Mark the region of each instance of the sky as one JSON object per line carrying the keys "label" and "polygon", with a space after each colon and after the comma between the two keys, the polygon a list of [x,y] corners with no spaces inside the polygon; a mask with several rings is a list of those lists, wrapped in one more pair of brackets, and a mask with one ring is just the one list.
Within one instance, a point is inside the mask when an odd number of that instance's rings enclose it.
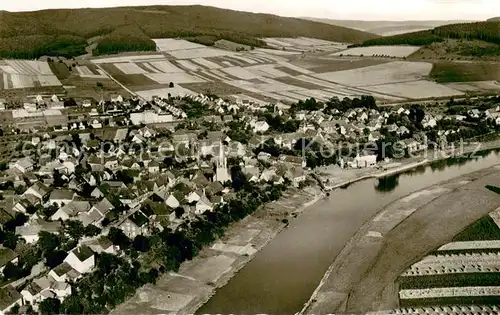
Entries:
{"label": "sky", "polygon": [[337,19],[366,20],[484,20],[496,16],[500,16],[500,0],[306,0],[175,0],[17,0],[13,1],[1,0],[0,9],[10,11],[29,11],[53,8],[109,7],[120,6],[149,5],[179,5],[200,4],[238,10],[298,17],[302,16]]}

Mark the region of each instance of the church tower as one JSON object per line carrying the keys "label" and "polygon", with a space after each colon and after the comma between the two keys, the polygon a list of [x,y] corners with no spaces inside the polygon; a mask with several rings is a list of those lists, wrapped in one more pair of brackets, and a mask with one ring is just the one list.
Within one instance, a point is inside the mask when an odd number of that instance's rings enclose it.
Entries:
{"label": "church tower", "polygon": [[219,155],[217,159],[216,174],[216,180],[222,183],[223,183],[227,181],[231,181],[231,177],[228,170],[227,165],[227,158],[225,157],[224,146],[220,140],[219,145]]}

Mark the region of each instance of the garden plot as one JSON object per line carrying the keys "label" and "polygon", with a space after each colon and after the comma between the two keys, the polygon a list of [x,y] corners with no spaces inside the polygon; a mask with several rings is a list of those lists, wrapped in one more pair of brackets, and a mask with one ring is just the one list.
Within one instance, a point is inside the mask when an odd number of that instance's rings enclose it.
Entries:
{"label": "garden plot", "polygon": [[328,81],[357,87],[379,85],[391,83],[414,81],[420,80],[425,76],[429,74],[432,68],[432,64],[424,62],[406,62],[401,61],[397,62],[392,62],[384,64],[355,69],[317,74],[314,77]]}
{"label": "garden plot", "polygon": [[190,60],[200,65],[209,69],[218,69],[222,68],[222,66],[214,62],[207,60],[203,58],[198,58]]}
{"label": "garden plot", "polygon": [[203,68],[200,66],[196,64],[189,60],[177,60],[177,63],[181,66],[187,70],[194,71],[202,70]]}
{"label": "garden plot", "polygon": [[401,97],[413,99],[418,99],[447,97],[463,95],[465,93],[452,89],[452,88],[429,81],[419,80],[420,81],[405,82],[371,86],[363,88],[369,91]]}
{"label": "garden plot", "polygon": [[180,73],[184,72],[183,70],[177,67],[167,60],[160,60],[162,61],[158,61],[150,62],[149,64],[154,67],[158,69],[164,73]]}
{"label": "garden plot", "polygon": [[169,52],[179,50],[193,49],[200,48],[204,48],[205,46],[180,39],[165,38],[163,39],[153,39],[154,43],[155,42],[158,49],[163,52]]}
{"label": "garden plot", "polygon": [[136,74],[146,74],[149,72],[144,69],[135,64],[135,63],[128,62],[126,63],[114,63],[113,65],[125,74],[129,75]]}
{"label": "garden plot", "polygon": [[178,85],[177,85],[172,88],[154,89],[150,90],[146,90],[135,92],[144,99],[151,100],[153,96],[159,96],[157,97],[167,98],[169,93],[172,96],[180,96],[193,95],[197,94],[190,90],[185,88]]}
{"label": "garden plot", "polygon": [[178,72],[180,73],[164,73],[146,74],[145,76],[155,81],[160,84],[168,84],[172,82],[176,84],[189,83],[198,83],[203,82],[205,81],[200,78],[183,72]]}
{"label": "garden plot", "polygon": [[203,48],[188,49],[182,50],[178,50],[167,52],[172,56],[177,59],[188,59],[203,58],[214,57],[225,56],[235,54],[229,51],[218,49],[205,47]]}
{"label": "garden plot", "polygon": [[407,57],[421,48],[418,46],[370,46],[368,47],[358,47],[345,50],[334,53],[332,56],[346,55],[349,56],[373,56],[377,55],[395,57],[400,57],[398,58]]}
{"label": "garden plot", "polygon": [[230,75],[240,79],[247,80],[259,78],[260,77],[256,75],[244,68],[240,67],[228,67],[230,68],[226,68],[222,69],[222,71]]}
{"label": "garden plot", "polygon": [[141,55],[133,55],[127,56],[113,57],[105,58],[93,59],[92,62],[96,64],[110,63],[131,62],[146,61],[158,59],[164,59],[165,57],[164,55],[160,54],[150,54],[148,55],[145,54]]}

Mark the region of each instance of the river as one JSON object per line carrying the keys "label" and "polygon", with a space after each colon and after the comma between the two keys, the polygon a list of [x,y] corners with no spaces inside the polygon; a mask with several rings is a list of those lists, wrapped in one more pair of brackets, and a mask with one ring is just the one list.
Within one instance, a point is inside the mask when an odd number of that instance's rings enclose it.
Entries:
{"label": "river", "polygon": [[384,180],[371,179],[352,184],[346,189],[339,189],[332,191],[329,197],[319,202],[292,222],[288,228],[278,235],[223,287],[203,306],[198,310],[198,314],[232,313],[237,314],[265,313],[276,314],[293,314],[300,311],[309,298],[330,265],[348,241],[364,223],[389,203],[410,193],[452,178],[492,166],[500,163],[500,156],[498,152],[492,152],[471,160],[443,160],[424,167],[420,167],[413,171],[389,177]]}

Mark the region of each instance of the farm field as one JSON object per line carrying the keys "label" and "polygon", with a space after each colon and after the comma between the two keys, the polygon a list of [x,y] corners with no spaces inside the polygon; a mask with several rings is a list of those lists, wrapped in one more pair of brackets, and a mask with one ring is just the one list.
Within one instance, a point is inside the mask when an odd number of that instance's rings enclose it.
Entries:
{"label": "farm field", "polygon": [[420,80],[418,81],[414,81],[371,86],[364,88],[367,90],[375,92],[414,99],[422,99],[436,97],[446,97],[459,96],[465,94],[462,92],[430,81]]}
{"label": "farm field", "polygon": [[295,51],[299,52],[312,51],[335,51],[345,49],[347,48],[347,44],[343,43],[333,42],[317,39],[301,37],[296,38],[263,38],[267,45],[273,48],[283,51]]}
{"label": "farm field", "polygon": [[[341,44],[306,38],[289,39],[266,38],[265,40],[275,46],[281,45],[282,49],[257,48],[242,52],[235,52],[201,45],[178,39],[159,39],[155,40],[161,53],[151,54],[123,55],[92,60],[117,80],[133,91],[139,91],[144,98],[153,95],[181,95],[185,93],[211,92],[221,96],[233,95],[243,92],[256,98],[293,103],[311,97],[324,101],[332,97],[345,98],[370,94],[383,103],[455,96],[463,94],[462,90],[427,80],[434,64],[427,62],[392,61],[366,57],[342,57],[332,56],[332,51],[313,52],[300,50],[301,47],[323,47],[328,46],[340,48]],[[416,47],[390,47],[400,55],[409,53]],[[175,89],[167,89],[170,83],[174,84]],[[372,50],[378,47],[367,47]]]}
{"label": "farm field", "polygon": [[432,78],[438,82],[442,83],[453,82],[485,81],[492,80],[500,81],[500,76],[499,65],[487,62],[445,62],[440,61],[434,63],[430,76]]}
{"label": "farm field", "polygon": [[59,86],[62,84],[52,71],[47,62],[26,60],[4,60],[0,62],[0,66],[1,84],[0,89],[8,90],[9,89],[34,88],[54,86]]}
{"label": "farm field", "polygon": [[342,55],[347,56],[381,56],[398,57],[400,58],[409,56],[421,48],[417,46],[371,46],[369,47],[358,47],[345,50],[331,54],[334,56],[338,56]]}

